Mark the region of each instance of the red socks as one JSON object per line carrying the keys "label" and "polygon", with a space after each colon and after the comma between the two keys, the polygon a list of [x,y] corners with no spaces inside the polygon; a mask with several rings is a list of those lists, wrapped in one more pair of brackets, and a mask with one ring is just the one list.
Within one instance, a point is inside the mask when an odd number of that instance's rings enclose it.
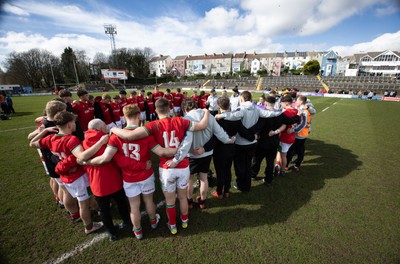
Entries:
{"label": "red socks", "polygon": [[176,211],[175,204],[171,205],[166,205],[166,211],[169,221],[169,223],[172,227],[172,225],[176,225]]}
{"label": "red socks", "polygon": [[186,221],[188,219],[188,215],[181,215],[181,219],[182,221]]}

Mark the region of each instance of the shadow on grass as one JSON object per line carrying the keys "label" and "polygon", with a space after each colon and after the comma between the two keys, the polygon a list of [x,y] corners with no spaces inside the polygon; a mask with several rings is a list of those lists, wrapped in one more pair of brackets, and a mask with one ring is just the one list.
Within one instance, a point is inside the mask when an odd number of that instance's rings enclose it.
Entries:
{"label": "shadow on grass", "polygon": [[16,112],[15,114],[11,114],[10,116],[11,118],[13,117],[17,117],[21,116],[32,115],[36,113],[34,112]]}
{"label": "shadow on grass", "polygon": [[332,144],[328,144],[322,141],[309,139],[306,143],[306,161],[304,162],[300,172],[289,172],[287,176],[274,179],[273,186],[267,187],[258,182],[253,182],[253,187],[249,193],[232,192],[230,198],[221,200],[211,198],[207,200],[210,209],[202,210],[196,209],[191,212],[191,228],[187,235],[211,231],[235,232],[243,228],[268,224],[269,225],[285,222],[291,215],[294,212],[309,202],[313,192],[324,187],[326,179],[339,178],[345,177],[358,168],[362,163],[351,151]]}

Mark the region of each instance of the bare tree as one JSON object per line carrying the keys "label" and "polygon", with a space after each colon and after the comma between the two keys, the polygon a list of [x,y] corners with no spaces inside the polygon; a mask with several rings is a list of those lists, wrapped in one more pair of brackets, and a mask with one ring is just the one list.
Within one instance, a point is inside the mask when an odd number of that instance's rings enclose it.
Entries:
{"label": "bare tree", "polygon": [[[31,50],[24,52],[19,53],[15,52],[11,52],[8,56],[6,60],[6,64],[8,81],[22,85],[28,86],[32,86],[34,88],[45,88],[50,87],[54,85],[50,66],[50,63],[54,64],[56,71],[59,63],[57,58],[49,52],[45,50],[31,49]],[[59,77],[59,74],[56,76]]]}

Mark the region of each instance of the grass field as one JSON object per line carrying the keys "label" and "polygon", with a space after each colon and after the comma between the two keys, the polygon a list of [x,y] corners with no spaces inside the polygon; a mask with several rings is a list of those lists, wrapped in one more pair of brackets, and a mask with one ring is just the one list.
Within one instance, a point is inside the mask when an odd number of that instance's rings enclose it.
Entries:
{"label": "grass field", "polygon": [[[151,231],[146,217],[142,218],[145,239],[138,241],[126,232],[122,239],[113,243],[103,239],[65,260],[64,263],[283,263],[400,263],[400,180],[399,176],[400,138],[400,103],[328,98],[311,98],[318,112],[313,118],[312,134],[306,145],[306,157],[301,172],[289,172],[286,177],[275,179],[272,188],[264,187],[261,182],[254,182],[250,193],[240,193],[233,189],[230,199],[219,200],[211,197],[208,202],[209,208],[202,211],[194,209],[191,213],[189,227],[185,230],[179,229],[177,236],[171,236],[165,224],[160,225],[157,230]],[[84,235],[82,224],[72,224],[64,211],[55,207],[42,165],[35,150],[29,148],[26,136],[34,127],[33,119],[41,113],[49,96],[36,97],[14,97],[14,107],[17,113],[10,121],[0,121],[0,167],[0,231],[0,263],[41,263],[54,260],[95,238],[98,234]],[[159,210],[164,224],[166,217],[163,207]],[[161,202],[162,194],[157,190],[156,203]]]}

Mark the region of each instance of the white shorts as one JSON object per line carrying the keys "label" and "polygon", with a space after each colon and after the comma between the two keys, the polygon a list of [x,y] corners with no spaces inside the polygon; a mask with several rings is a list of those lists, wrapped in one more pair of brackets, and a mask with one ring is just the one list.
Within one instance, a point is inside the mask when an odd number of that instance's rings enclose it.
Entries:
{"label": "white shorts", "polygon": [[78,201],[83,201],[89,199],[91,196],[89,184],[88,177],[86,173],[79,178],[73,182],[68,184],[64,182],[64,185],[73,198],[77,198]]}
{"label": "white shorts", "polygon": [[180,113],[181,111],[181,107],[177,106],[174,106],[173,109],[175,113]]}
{"label": "white shorts", "polygon": [[124,116],[120,116],[120,119],[121,123],[123,126],[126,125],[126,120]]}
{"label": "white shorts", "polygon": [[123,181],[123,187],[125,191],[126,196],[130,198],[142,194],[146,195],[147,194],[153,193],[155,190],[155,179],[154,174],[145,180],[138,182],[134,182],[132,183]]}
{"label": "white shorts", "polygon": [[59,186],[65,186],[65,185],[61,180],[60,178],[54,178],[56,182],[57,182]]}
{"label": "white shorts", "polygon": [[109,124],[107,124],[107,133],[112,129],[110,128],[117,127],[117,125],[113,122]]}
{"label": "white shorts", "polygon": [[146,111],[142,111],[141,113],[140,111],[140,119],[141,121],[145,121],[146,119]]}
{"label": "white shorts", "polygon": [[280,141],[279,152],[283,153],[287,153],[292,144],[289,144],[281,142]]}
{"label": "white shorts", "polygon": [[120,128],[122,128],[122,122],[121,121],[117,121],[115,122],[117,127]]}
{"label": "white shorts", "polygon": [[176,169],[177,168],[168,168],[170,169],[159,168],[160,181],[162,186],[162,190],[165,192],[175,192],[177,188],[182,189],[186,189],[188,185],[190,174],[189,166],[187,166],[189,167]]}

